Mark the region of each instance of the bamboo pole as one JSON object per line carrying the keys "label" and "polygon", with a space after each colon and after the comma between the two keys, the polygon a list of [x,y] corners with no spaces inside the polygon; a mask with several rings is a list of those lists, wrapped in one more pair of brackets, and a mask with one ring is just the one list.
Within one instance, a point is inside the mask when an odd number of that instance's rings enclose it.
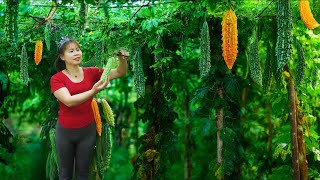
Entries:
{"label": "bamboo pole", "polygon": [[192,157],[191,141],[191,126],[189,121],[190,113],[190,102],[189,104],[190,99],[188,91],[186,89],[185,94],[185,140],[184,138],[185,144],[184,163],[184,179],[186,180],[190,180],[191,178],[191,161]]}
{"label": "bamboo pole", "polygon": [[[224,108],[220,107],[216,109],[216,116],[217,134],[217,162],[218,166],[222,166],[223,160],[223,142],[221,138],[221,132],[223,128],[223,113],[224,115],[223,109]],[[218,90],[218,94],[221,99],[223,98],[223,92],[222,88],[219,88]],[[224,179],[223,175],[222,177],[218,177],[219,180],[223,180]]]}
{"label": "bamboo pole", "polygon": [[[288,75],[286,76],[287,82],[287,86],[289,105],[289,116],[291,128],[291,137],[292,151],[292,155],[293,173],[293,179],[296,180],[300,180],[299,162],[298,157],[298,149],[297,130],[296,110],[296,103],[295,98],[296,94],[294,85],[294,81],[291,76],[288,71],[286,71],[284,72],[290,75]],[[285,69],[288,69],[287,65],[286,64]]]}
{"label": "bamboo pole", "polygon": [[304,132],[302,124],[303,124],[304,118],[305,118],[301,109],[299,100],[297,98],[296,100],[296,104],[297,110],[296,108],[297,126],[297,131],[298,149],[299,165],[300,175],[300,179],[304,180],[308,180],[308,162],[306,156],[306,150],[304,136]]}

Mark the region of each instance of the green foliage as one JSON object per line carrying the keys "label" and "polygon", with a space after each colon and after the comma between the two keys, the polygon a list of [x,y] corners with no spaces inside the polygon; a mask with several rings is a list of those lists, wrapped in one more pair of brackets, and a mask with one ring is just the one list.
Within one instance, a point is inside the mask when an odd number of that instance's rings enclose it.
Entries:
{"label": "green foliage", "polygon": [[105,180],[112,178],[112,179],[119,180],[129,179],[132,171],[132,164],[130,164],[130,159],[128,151],[128,149],[124,147],[115,147],[114,149],[113,147],[112,153],[113,155],[110,162],[110,166],[104,177]]}
{"label": "green foliage", "polygon": [[0,170],[2,180],[23,179],[45,179],[45,173],[40,173],[38,171],[45,172],[45,160],[47,155],[44,144],[40,142],[38,138],[30,139],[32,138],[26,139],[19,137],[15,136],[14,142],[15,146],[20,147],[13,153],[9,153],[4,149],[0,146],[0,153],[2,158],[6,159],[7,164],[0,163]]}
{"label": "green foliage", "polygon": [[273,171],[272,175],[267,178],[271,179],[291,179],[293,178],[291,174],[292,174],[292,167],[287,165],[286,165],[279,167],[275,167],[273,170]]}

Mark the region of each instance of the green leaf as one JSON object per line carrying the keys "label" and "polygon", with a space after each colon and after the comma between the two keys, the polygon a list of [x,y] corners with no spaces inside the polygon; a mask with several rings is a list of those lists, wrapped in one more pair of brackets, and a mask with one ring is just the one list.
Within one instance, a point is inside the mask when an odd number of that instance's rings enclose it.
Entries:
{"label": "green leaf", "polygon": [[153,25],[153,27],[157,28],[158,27],[158,23],[157,18],[156,20],[155,18],[151,20]]}
{"label": "green leaf", "polygon": [[151,39],[148,43],[148,48],[149,48],[156,45],[158,41],[157,38],[155,38]]}
{"label": "green leaf", "polygon": [[142,26],[142,30],[146,30],[150,32],[152,30],[153,26],[151,21],[149,20],[145,20],[144,22],[143,20]]}

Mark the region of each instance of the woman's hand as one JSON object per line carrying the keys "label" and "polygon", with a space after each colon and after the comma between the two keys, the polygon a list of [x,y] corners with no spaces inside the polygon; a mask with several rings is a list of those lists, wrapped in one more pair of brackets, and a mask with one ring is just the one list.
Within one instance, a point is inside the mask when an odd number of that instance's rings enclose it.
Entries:
{"label": "woman's hand", "polygon": [[118,52],[118,56],[119,60],[127,60],[129,56],[130,56],[128,51],[123,49],[122,49]]}
{"label": "woman's hand", "polygon": [[104,89],[109,83],[109,76],[104,80],[100,80],[94,84],[92,88],[94,91],[95,92],[97,93]]}

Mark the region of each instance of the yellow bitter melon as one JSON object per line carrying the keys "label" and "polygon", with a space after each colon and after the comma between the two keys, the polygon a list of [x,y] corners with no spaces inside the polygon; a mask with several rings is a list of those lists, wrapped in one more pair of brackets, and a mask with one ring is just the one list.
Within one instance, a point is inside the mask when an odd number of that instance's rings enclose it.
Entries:
{"label": "yellow bitter melon", "polygon": [[101,101],[103,109],[103,110],[105,117],[106,120],[109,125],[114,127],[115,125],[114,115],[112,110],[108,103],[105,99],[102,99]]}

